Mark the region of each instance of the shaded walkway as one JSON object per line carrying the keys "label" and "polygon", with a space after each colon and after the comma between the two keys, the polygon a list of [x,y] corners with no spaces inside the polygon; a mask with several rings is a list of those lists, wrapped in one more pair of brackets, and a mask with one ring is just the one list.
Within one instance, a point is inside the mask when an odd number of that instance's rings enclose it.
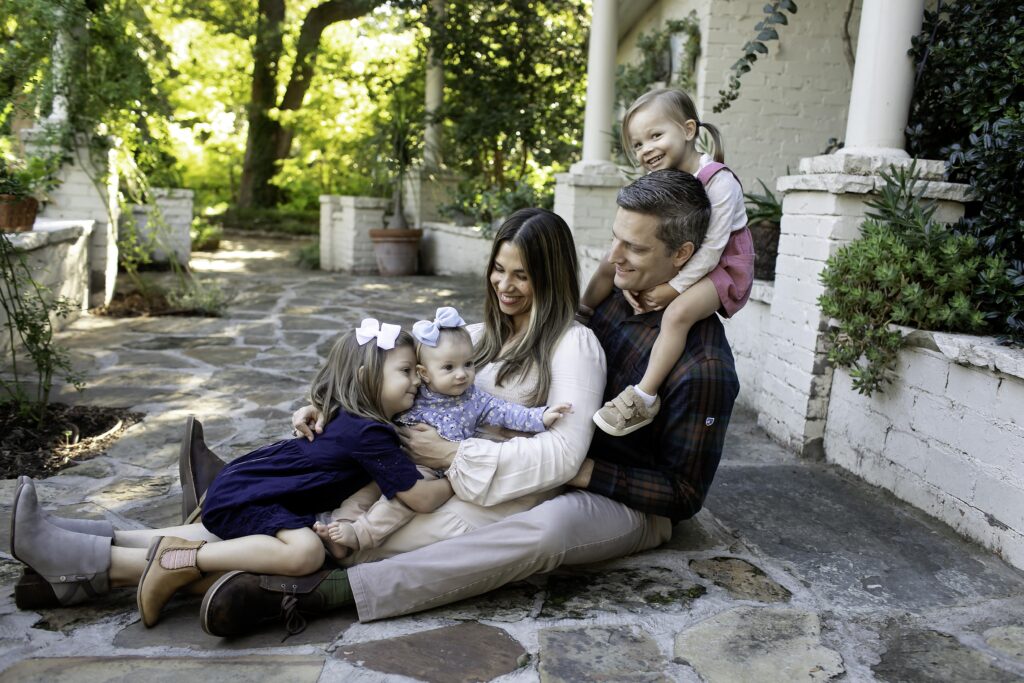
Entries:
{"label": "shaded walkway", "polygon": [[[0,557],[0,680],[109,680],[123,676],[286,681],[473,680],[534,681],[648,681],[899,680],[1024,680],[1024,575],[888,495],[828,467],[800,462],[766,439],[750,415],[738,414],[730,428],[727,452],[704,513],[678,526],[671,542],[657,550],[585,570],[535,578],[483,597],[411,617],[360,626],[350,612],[312,623],[307,631],[282,643],[283,631],[273,630],[232,642],[207,637],[197,625],[198,601],[181,599],[154,630],[138,624],[133,592],[117,592],[87,608],[20,613],[9,588],[21,567],[4,551]],[[250,238],[226,241],[224,250],[192,264],[236,294],[225,318],[80,319],[61,335],[90,379],[87,392],[63,398],[98,405],[122,405],[148,413],[107,455],[76,466],[38,484],[43,502],[63,512],[108,518],[123,527],[177,524],[180,507],[176,454],[185,415],[198,414],[213,448],[229,458],[290,433],[289,415],[302,398],[322,356],[339,330],[368,315],[408,325],[442,305],[456,305],[469,321],[480,320],[480,278],[419,277],[402,280],[301,271],[286,258],[295,243]],[[12,481],[0,482],[0,535],[6,552]]]}

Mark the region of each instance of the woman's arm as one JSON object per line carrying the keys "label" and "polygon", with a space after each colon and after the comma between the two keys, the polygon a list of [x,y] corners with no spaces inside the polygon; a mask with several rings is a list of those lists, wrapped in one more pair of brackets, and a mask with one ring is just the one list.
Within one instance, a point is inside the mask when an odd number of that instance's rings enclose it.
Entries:
{"label": "woman's arm", "polygon": [[452,486],[446,478],[431,480],[421,479],[407,491],[397,492],[396,496],[401,502],[414,511],[420,513],[431,513],[453,496]]}
{"label": "woman's arm", "polygon": [[448,476],[457,497],[480,505],[489,506],[555,487],[566,482],[576,474],[589,448],[594,428],[591,417],[602,405],[606,371],[604,353],[594,334],[582,325],[573,324],[560,341],[551,356],[552,379],[547,399],[547,404],[572,403],[573,412],[560,419],[549,430],[531,437],[520,437],[499,443],[483,439],[469,439],[461,442],[448,470]]}

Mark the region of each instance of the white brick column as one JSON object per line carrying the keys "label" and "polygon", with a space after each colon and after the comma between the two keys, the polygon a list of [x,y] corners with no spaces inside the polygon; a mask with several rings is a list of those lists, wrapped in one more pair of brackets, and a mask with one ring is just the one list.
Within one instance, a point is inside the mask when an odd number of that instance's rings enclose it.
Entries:
{"label": "white brick column", "polygon": [[617,209],[616,198],[618,190],[627,183],[624,175],[611,163],[604,169],[595,167],[581,168],[579,164],[573,166],[571,172],[556,175],[554,211],[566,221],[573,233],[577,247],[607,247],[610,243],[611,229]]}
{"label": "white brick column", "polygon": [[583,164],[608,164],[610,157],[610,148],[608,136],[612,129],[614,102],[615,64],[617,49],[617,0],[593,0],[588,52],[587,87],[584,125]]}
{"label": "white brick column", "polygon": [[[424,132],[424,166],[431,169],[438,168],[442,165],[442,124],[434,118],[443,103],[443,69],[442,60],[431,50],[427,56],[427,66],[425,82],[425,110],[426,122]],[[437,16],[437,21],[442,21],[445,14],[444,0],[431,0],[431,9]]]}
{"label": "white brick column", "polygon": [[380,198],[328,195],[321,195],[320,200],[320,266],[322,270],[361,273],[376,272],[377,266],[368,230],[381,228],[385,226],[384,214],[390,203],[388,199]]}
{"label": "white brick column", "polygon": [[[829,321],[823,316],[816,300],[825,291],[819,279],[827,258],[848,242],[859,237],[865,214],[865,201],[884,183],[877,172],[894,163],[907,167],[909,159],[833,155],[802,159],[800,166],[801,175],[781,177],[776,187],[784,194],[782,222],[773,298],[765,338],[766,343],[758,421],[775,439],[806,457],[821,458],[833,371],[827,360],[826,333]],[[940,201],[935,219],[950,223],[961,217],[968,186],[941,182],[944,164],[938,161],[918,161],[918,171],[926,180],[923,197]]]}
{"label": "white brick column", "polygon": [[[95,307],[109,303],[113,295],[116,282],[118,257],[117,238],[117,227],[120,211],[117,199],[119,184],[117,174],[110,171],[114,158],[114,150],[109,151],[106,159],[99,163],[92,158],[88,145],[83,138],[77,144],[71,156],[72,161],[61,168],[58,177],[61,185],[49,193],[49,198],[40,212],[40,218],[63,220],[92,220],[94,224],[89,243],[89,257],[90,284],[89,307]],[[46,154],[45,130],[34,128],[21,133],[28,153]]]}
{"label": "white brick column", "polygon": [[920,32],[923,20],[924,0],[900,0],[894,3],[882,0],[864,0],[863,4],[844,149],[839,153],[908,158],[904,148],[904,133],[911,101],[914,75],[913,60],[908,53],[913,36]]}
{"label": "white brick column", "polygon": [[441,167],[430,167],[425,160],[423,165],[414,166],[407,171],[403,180],[403,204],[406,217],[410,225],[416,228],[422,228],[425,223],[444,222],[449,220],[440,213],[443,206],[452,203],[458,184],[458,175],[449,170]]}

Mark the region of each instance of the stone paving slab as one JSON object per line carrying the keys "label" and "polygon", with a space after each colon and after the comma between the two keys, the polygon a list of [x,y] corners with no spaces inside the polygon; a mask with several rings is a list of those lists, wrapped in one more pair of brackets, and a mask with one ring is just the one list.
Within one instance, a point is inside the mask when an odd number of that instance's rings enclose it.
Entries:
{"label": "stone paving slab", "polygon": [[546,629],[540,632],[540,655],[539,670],[541,683],[576,683],[582,681],[603,681],[623,683],[667,683],[672,680],[665,673],[667,662],[654,639],[642,629],[630,626],[617,627],[601,627]]}
{"label": "stone paving slab", "polygon": [[516,640],[499,628],[477,623],[464,623],[385,640],[351,645],[342,644],[335,653],[335,656],[379,672],[403,675],[430,683],[466,683],[492,680],[515,670],[529,661],[529,655]]}

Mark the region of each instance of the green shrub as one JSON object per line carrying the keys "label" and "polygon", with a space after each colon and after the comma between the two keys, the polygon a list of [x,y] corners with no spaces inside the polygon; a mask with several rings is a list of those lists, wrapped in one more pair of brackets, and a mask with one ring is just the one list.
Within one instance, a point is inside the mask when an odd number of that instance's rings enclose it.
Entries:
{"label": "green shrub", "polygon": [[506,218],[517,210],[523,208],[537,207],[551,209],[553,205],[553,191],[547,188],[538,190],[525,180],[519,180],[509,189],[485,187],[476,182],[468,181],[460,183],[452,203],[441,207],[442,214],[452,217],[462,217],[481,227],[483,235],[489,237],[493,232],[495,222]]}
{"label": "green shrub", "polygon": [[296,264],[301,268],[311,270],[320,270],[320,243],[317,241],[301,246],[298,250],[296,256]]}
{"label": "green shrub", "polygon": [[869,202],[868,219],[862,224],[862,237],[839,250],[829,259],[821,277],[827,291],[818,299],[824,314],[839,321],[840,327],[829,332],[829,360],[836,366],[849,369],[855,390],[868,395],[883,388],[892,379],[897,355],[903,344],[903,335],[891,324],[948,332],[990,333],[1003,300],[1014,291],[1008,262],[999,255],[991,255],[977,237],[961,233],[934,220],[935,204],[921,199],[913,169],[881,174],[887,183],[876,200]]}
{"label": "green shrub", "polygon": [[[1024,156],[1024,80],[1019,76],[1024,68],[1024,4],[1017,0],[960,1],[940,4],[940,12],[927,11],[921,34],[914,39],[911,51],[918,69],[907,134],[909,151],[917,157],[946,159],[948,179],[969,184],[978,201],[967,206],[966,216],[955,229],[978,239],[988,254],[1002,253],[1015,260],[1024,257]],[[1013,275],[1022,269],[1011,263],[1008,268],[1009,288],[1003,293],[992,328],[1007,341],[1024,344],[1024,285]]]}
{"label": "green shrub", "polygon": [[216,251],[219,247],[220,241],[223,236],[223,230],[220,225],[212,224],[206,217],[198,216],[193,219],[190,228],[191,247],[193,251]]}
{"label": "green shrub", "polygon": [[209,216],[209,220],[227,229],[254,232],[262,232],[282,234],[315,235],[319,233],[319,210],[253,209],[230,209],[220,214]]}

